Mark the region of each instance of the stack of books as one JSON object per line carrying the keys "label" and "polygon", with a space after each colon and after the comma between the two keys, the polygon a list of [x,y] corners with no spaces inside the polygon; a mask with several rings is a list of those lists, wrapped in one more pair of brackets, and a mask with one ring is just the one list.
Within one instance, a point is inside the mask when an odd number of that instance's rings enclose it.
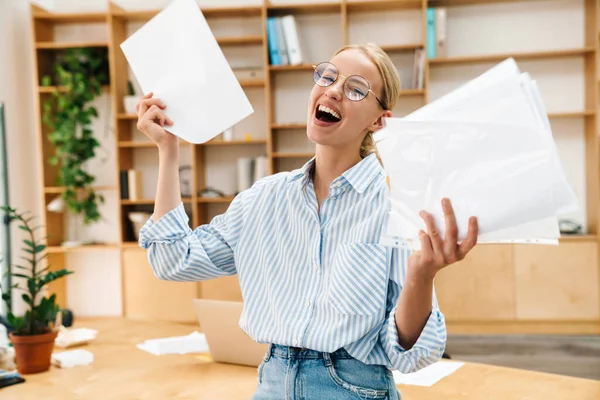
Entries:
{"label": "stack of books", "polygon": [[294,15],[288,15],[279,17],[268,17],[267,22],[268,46],[271,65],[277,66],[280,65],[298,65],[303,63],[303,57],[295,19]]}
{"label": "stack of books", "polygon": [[435,8],[427,8],[427,55],[429,59],[440,57],[446,57],[446,51],[447,47],[446,42],[446,32],[447,34],[446,21],[447,11],[445,7],[439,7]]}

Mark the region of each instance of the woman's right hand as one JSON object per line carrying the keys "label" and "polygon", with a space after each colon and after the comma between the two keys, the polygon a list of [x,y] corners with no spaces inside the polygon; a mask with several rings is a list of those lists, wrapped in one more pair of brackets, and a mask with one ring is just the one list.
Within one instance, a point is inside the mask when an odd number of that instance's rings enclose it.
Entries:
{"label": "woman's right hand", "polygon": [[151,92],[142,97],[136,106],[137,115],[138,115],[137,129],[147,136],[160,148],[178,146],[178,137],[165,130],[164,126],[173,124],[172,120],[165,114],[166,105],[158,98],[153,98],[153,93]]}

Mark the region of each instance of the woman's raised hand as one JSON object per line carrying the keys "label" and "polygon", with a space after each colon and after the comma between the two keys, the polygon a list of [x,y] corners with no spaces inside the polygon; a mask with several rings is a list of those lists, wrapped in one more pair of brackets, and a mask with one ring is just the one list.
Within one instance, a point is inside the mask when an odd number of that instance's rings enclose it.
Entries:
{"label": "woman's raised hand", "polygon": [[138,115],[137,129],[142,132],[152,140],[159,148],[164,147],[178,146],[178,137],[165,130],[164,126],[173,124],[172,120],[165,114],[166,105],[158,98],[153,98],[153,93],[151,92],[142,97],[136,106],[137,115]]}
{"label": "woman's raised hand", "polygon": [[420,231],[421,250],[412,254],[408,263],[408,270],[412,273],[422,277],[433,278],[439,270],[451,264],[464,259],[477,243],[478,233],[479,228],[476,217],[469,218],[467,236],[461,243],[457,243],[458,231],[455,215],[451,203],[449,199],[443,199],[442,204],[445,220],[445,237],[442,238],[431,214],[425,211],[421,211],[420,215],[423,219],[427,227],[427,232]]}

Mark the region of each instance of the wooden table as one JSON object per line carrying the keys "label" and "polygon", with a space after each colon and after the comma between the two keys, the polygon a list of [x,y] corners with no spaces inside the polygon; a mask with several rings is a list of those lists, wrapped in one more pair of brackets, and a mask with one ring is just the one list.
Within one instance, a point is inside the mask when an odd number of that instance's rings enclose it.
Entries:
{"label": "wooden table", "polygon": [[[222,400],[249,399],[256,388],[256,368],[213,363],[209,357],[202,355],[178,355],[155,356],[135,348],[137,344],[152,338],[185,335],[191,333],[198,326],[153,322],[140,322],[121,319],[93,319],[78,324],[99,330],[97,340],[84,348],[94,353],[95,359],[92,365],[67,369],[52,368],[46,373],[25,376],[28,382],[0,389],[0,399],[5,400],[59,400],[82,399],[88,400],[169,399],[217,399]],[[480,400],[536,400],[552,400],[557,399],[600,400],[600,381],[589,380],[529,371],[471,363],[467,363],[457,371],[429,388],[423,387],[399,385],[404,400],[437,400],[441,399]]]}

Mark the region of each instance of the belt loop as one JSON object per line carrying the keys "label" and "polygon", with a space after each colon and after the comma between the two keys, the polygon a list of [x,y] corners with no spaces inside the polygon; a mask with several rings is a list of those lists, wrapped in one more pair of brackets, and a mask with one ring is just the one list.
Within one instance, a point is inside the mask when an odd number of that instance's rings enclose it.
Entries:
{"label": "belt loop", "polygon": [[272,353],[274,349],[274,344],[270,343],[264,357],[264,361],[267,362],[270,360]]}
{"label": "belt loop", "polygon": [[330,354],[326,352],[322,352],[324,365],[325,367],[329,367],[332,366],[332,362]]}

